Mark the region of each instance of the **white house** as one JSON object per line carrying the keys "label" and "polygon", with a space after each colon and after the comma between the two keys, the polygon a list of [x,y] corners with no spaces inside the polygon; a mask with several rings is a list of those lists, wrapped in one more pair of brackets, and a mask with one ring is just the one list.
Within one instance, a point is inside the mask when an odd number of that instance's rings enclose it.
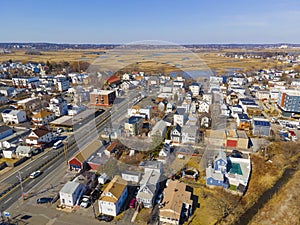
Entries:
{"label": "white house", "polygon": [[175,113],[174,116],[174,125],[178,124],[179,125],[182,127],[186,122],[188,117],[187,116],[186,110],[182,108],[178,108]]}
{"label": "white house", "polygon": [[1,113],[3,120],[3,122],[6,123],[18,124],[26,121],[26,112],[23,110],[16,110],[6,109]]}
{"label": "white house", "polygon": [[181,143],[181,126],[177,124],[173,127],[173,128],[171,132],[171,139],[173,143]]}
{"label": "white house", "polygon": [[159,155],[157,159],[157,161],[159,161],[163,163],[166,163],[170,156],[170,145],[167,143],[166,142],[161,150],[160,149]]}
{"label": "white house", "polygon": [[32,121],[34,125],[38,126],[42,126],[50,124],[48,123],[52,121],[55,119],[55,115],[54,113],[44,109],[43,109],[38,112],[34,112],[32,117]]}
{"label": "white house", "polygon": [[159,189],[159,180],[161,173],[157,170],[148,168],[145,172],[140,182],[140,188],[136,197],[138,202],[143,204],[143,206],[147,208],[151,208],[153,206],[155,197],[156,197],[158,189]]}
{"label": "white house", "polygon": [[33,130],[32,131],[26,139],[26,144],[30,145],[31,146],[39,147],[43,147],[44,144],[49,143],[51,142],[53,138],[53,134],[52,133],[47,127],[43,126],[41,127],[39,127]]}
{"label": "white house", "polygon": [[112,216],[117,216],[121,210],[122,207],[128,195],[127,183],[128,182],[124,180],[118,175],[117,174],[107,186],[101,195],[98,201],[99,209],[99,213]]}
{"label": "white house", "polygon": [[203,100],[200,100],[198,103],[198,112],[204,113],[204,112],[208,113],[209,111],[209,105],[210,107],[209,103]]}
{"label": "white house", "polygon": [[197,83],[192,83],[189,87],[190,91],[191,90],[193,98],[194,97],[195,97],[199,96],[200,90],[200,85]]}
{"label": "white house", "polygon": [[50,98],[49,109],[50,111],[54,112],[56,116],[61,117],[59,116],[65,115],[69,112],[68,111],[67,101],[66,101],[61,97],[55,97],[51,99]]}
{"label": "white house", "polygon": [[202,97],[204,102],[205,100],[209,105],[212,104],[213,98],[213,97],[212,93],[204,93]]}
{"label": "white house", "polygon": [[14,147],[10,147],[12,148],[2,149],[3,157],[6,158],[12,158],[14,157],[16,152],[16,148]]}
{"label": "white house", "polygon": [[141,173],[140,172],[132,171],[125,171],[123,172],[122,173],[122,179],[127,181],[130,182],[138,183],[139,182],[141,177]]}
{"label": "white house", "polygon": [[62,204],[66,206],[72,207],[79,203],[79,201],[81,197],[83,194],[85,188],[84,187],[82,184],[74,181],[68,181],[59,192],[61,205]]}
{"label": "white house", "polygon": [[16,156],[20,158],[23,157],[31,157],[32,155],[32,153],[34,149],[29,146],[18,146],[16,149]]}

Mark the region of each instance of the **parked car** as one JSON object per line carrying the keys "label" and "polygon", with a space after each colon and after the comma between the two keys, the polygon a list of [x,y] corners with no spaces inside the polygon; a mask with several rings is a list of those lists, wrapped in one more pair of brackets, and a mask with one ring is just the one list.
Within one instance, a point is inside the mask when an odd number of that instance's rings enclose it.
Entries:
{"label": "parked car", "polygon": [[81,202],[80,206],[84,208],[86,208],[90,205],[90,201],[89,198],[84,197]]}
{"label": "parked car", "polygon": [[94,202],[100,197],[101,191],[96,188],[92,193],[91,196],[93,202]]}
{"label": "parked car", "polygon": [[133,197],[130,202],[129,207],[131,208],[135,208],[136,199],[137,198]]}
{"label": "parked car", "polygon": [[41,204],[48,203],[52,202],[53,198],[47,197],[44,197],[37,199],[37,204]]}
{"label": "parked car", "polygon": [[99,221],[103,221],[110,222],[114,219],[113,218],[112,216],[104,215],[100,215],[97,217]]}
{"label": "parked car", "polygon": [[40,176],[42,172],[38,170],[39,171],[36,171],[30,174],[30,178],[34,179],[35,178],[39,176],[39,174]]}

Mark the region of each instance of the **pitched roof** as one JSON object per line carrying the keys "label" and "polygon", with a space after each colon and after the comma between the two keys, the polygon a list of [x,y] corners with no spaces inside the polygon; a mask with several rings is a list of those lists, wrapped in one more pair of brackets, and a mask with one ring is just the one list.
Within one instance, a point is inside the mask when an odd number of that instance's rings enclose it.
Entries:
{"label": "pitched roof", "polygon": [[179,133],[181,133],[181,126],[177,124],[173,127],[172,132],[175,130],[178,130]]}
{"label": "pitched roof", "polygon": [[46,117],[54,113],[44,109],[34,114],[32,118],[41,118],[41,119]]}
{"label": "pitched roof", "polygon": [[107,151],[112,152],[117,146],[117,142],[112,142],[106,149]]}
{"label": "pitched roof", "polygon": [[107,81],[109,84],[117,82],[120,82],[120,78],[119,78],[115,75],[113,75],[107,79]]}
{"label": "pitched roof", "polygon": [[75,155],[74,159],[75,158],[82,163],[86,161],[91,155],[99,149],[101,148],[102,144],[99,140],[96,140],[90,143],[80,152],[76,155]]}
{"label": "pitched roof", "polygon": [[[101,195],[99,200],[103,201],[116,202],[122,194],[127,186],[127,181],[123,180],[119,175],[116,175],[108,185],[105,189]],[[110,192],[113,196],[109,196],[105,195]]]}
{"label": "pitched roof", "polygon": [[167,203],[160,209],[160,213],[159,213],[161,217],[171,218],[174,219],[179,220],[180,218],[183,203],[187,204],[192,205],[191,194],[193,193],[186,191],[186,184],[183,183],[177,180],[170,182],[164,191],[164,193],[165,193],[163,202]]}
{"label": "pitched roof", "polygon": [[43,126],[42,126],[40,127],[39,127],[32,131],[34,133],[39,137],[41,137],[51,132],[47,127]]}
{"label": "pitched roof", "polygon": [[13,130],[8,126],[4,125],[5,126],[0,126],[0,133],[2,133],[9,130]]}
{"label": "pitched roof", "polygon": [[81,184],[73,181],[68,181],[63,187],[60,191],[60,192],[69,194],[73,194],[74,192]]}

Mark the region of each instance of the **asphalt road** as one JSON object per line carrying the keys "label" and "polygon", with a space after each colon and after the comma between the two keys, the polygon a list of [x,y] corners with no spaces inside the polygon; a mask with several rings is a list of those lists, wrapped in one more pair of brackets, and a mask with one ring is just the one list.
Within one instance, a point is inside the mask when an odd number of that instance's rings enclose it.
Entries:
{"label": "asphalt road", "polygon": [[[120,101],[119,105],[113,107],[113,113],[109,109],[93,120],[81,126],[76,132],[75,130],[75,135],[70,136],[67,140],[68,142],[68,155],[69,157],[73,155],[78,151],[81,150],[80,146],[84,146],[89,143],[93,139],[98,138],[98,133],[104,130],[104,129],[111,121],[110,119],[111,113],[114,114],[114,118],[125,116],[125,113],[114,113],[117,112],[126,112],[126,108],[128,107],[128,101]],[[62,148],[55,150],[48,151],[47,153],[25,166],[19,170],[23,181],[24,193],[29,192],[32,187],[45,178],[50,171],[61,166],[65,160],[65,156],[63,153],[63,146]],[[3,194],[0,201],[1,210],[5,210],[17,201],[21,196],[21,188],[20,183],[18,177],[18,170],[2,181],[1,182],[12,185],[12,189],[7,191],[7,193]],[[31,173],[37,170],[41,170],[43,173],[37,178],[33,179],[27,178]],[[126,99],[132,100],[136,93],[131,93]],[[1,190],[2,193],[5,190]]]}

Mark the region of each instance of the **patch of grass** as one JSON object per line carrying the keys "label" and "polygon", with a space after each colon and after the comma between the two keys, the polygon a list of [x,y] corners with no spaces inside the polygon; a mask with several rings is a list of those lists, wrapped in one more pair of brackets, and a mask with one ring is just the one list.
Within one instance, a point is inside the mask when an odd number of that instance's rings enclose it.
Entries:
{"label": "patch of grass", "polygon": [[231,184],[229,189],[235,191],[237,190],[237,186]]}

